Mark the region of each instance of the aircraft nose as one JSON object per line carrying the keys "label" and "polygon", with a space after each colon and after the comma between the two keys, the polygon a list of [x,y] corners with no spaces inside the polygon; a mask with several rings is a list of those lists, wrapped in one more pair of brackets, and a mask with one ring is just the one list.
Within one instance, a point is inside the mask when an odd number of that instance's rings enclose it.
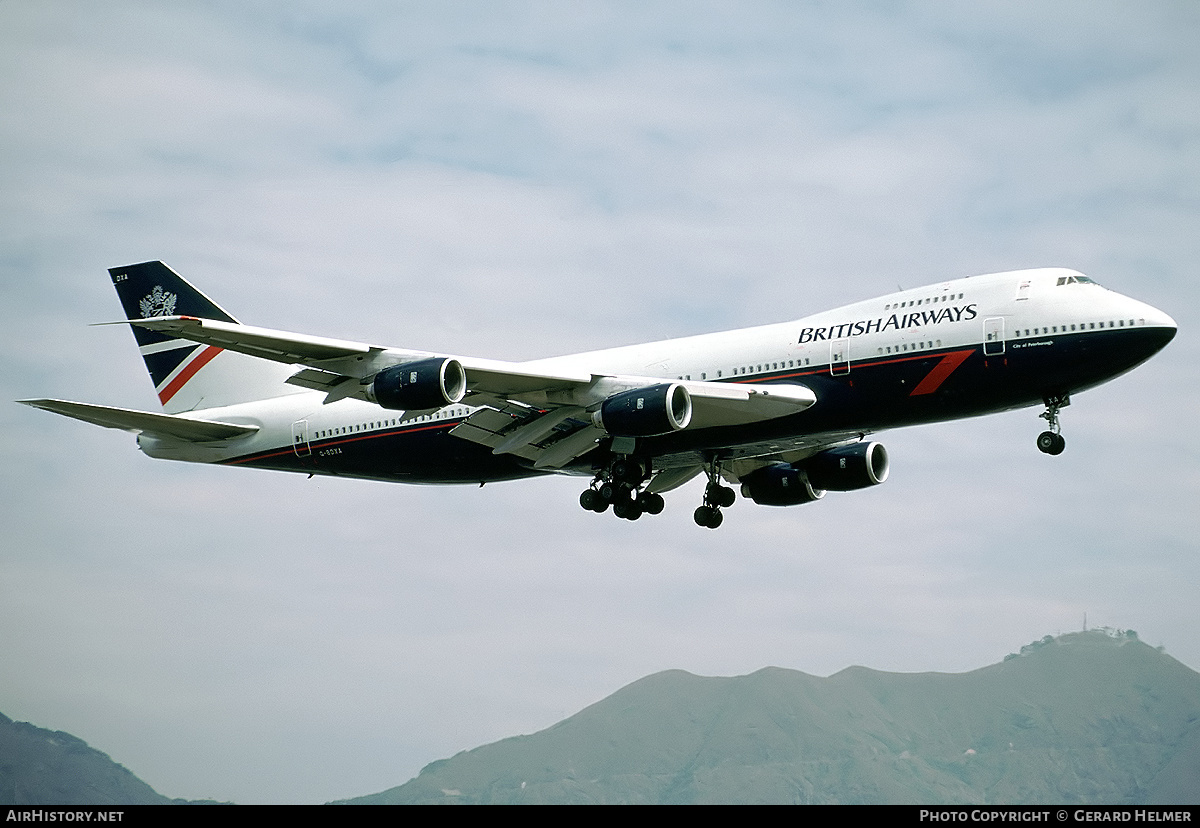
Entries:
{"label": "aircraft nose", "polygon": [[1164,313],[1159,312],[1161,315],[1161,319],[1156,324],[1162,327],[1170,329],[1170,337],[1173,337],[1177,330],[1177,325],[1174,319]]}
{"label": "aircraft nose", "polygon": [[1142,347],[1147,357],[1156,353],[1167,345],[1175,336],[1177,332],[1177,325],[1174,319],[1164,312],[1143,303],[1138,303],[1142,305],[1139,315],[1144,319],[1144,323],[1138,326]]}
{"label": "aircraft nose", "polygon": [[1147,305],[1145,317],[1146,325],[1157,330],[1164,346],[1172,340],[1177,332],[1177,324],[1174,319],[1164,312]]}

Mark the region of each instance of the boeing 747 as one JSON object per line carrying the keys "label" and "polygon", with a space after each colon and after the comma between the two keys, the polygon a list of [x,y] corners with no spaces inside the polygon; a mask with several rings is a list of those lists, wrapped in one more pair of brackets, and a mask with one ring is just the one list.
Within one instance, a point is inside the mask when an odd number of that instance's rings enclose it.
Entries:
{"label": "boeing 747", "polygon": [[886,429],[1042,405],[1046,427],[1036,439],[1039,450],[1055,456],[1065,449],[1058,415],[1074,395],[1126,373],[1162,349],[1176,334],[1175,322],[1160,310],[1104,288],[1074,269],[1041,268],[958,279],[862,301],[795,321],[523,362],[508,362],[317,337],[244,325],[159,261],[114,268],[109,271],[163,410],[150,412],[53,399],[21,400],[28,405],[137,435],[138,447],[150,457],[409,483],[483,483],[557,473],[591,478],[579,501],[583,508],[632,520],[664,510],[664,494],[703,474],[708,479],[694,522],[714,530],[737,495],[771,507],[819,501],[827,491],[849,491],[877,485],[888,479],[889,454],[871,435]]}

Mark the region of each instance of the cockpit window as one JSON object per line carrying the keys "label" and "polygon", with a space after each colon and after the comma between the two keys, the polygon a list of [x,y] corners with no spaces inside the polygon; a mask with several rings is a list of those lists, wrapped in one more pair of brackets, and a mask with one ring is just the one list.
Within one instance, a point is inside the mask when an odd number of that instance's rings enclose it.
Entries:
{"label": "cockpit window", "polygon": [[1080,275],[1072,276],[1059,277],[1055,286],[1061,286],[1067,284],[1078,283],[1093,284],[1097,284],[1094,280],[1086,276]]}

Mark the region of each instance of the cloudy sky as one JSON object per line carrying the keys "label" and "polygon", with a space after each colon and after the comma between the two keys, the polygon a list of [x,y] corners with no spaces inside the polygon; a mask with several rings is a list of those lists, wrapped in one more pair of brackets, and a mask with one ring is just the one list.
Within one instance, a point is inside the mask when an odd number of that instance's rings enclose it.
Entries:
{"label": "cloudy sky", "polygon": [[403,347],[519,359],[788,319],[920,283],[1019,267],[1065,265],[1173,314],[1181,331],[1164,353],[1128,376],[1078,397],[1062,416],[1069,449],[1057,459],[1036,451],[1037,409],[884,434],[894,465],[887,485],[785,510],[736,503],[716,533],[692,525],[700,481],[668,496],[665,514],[631,523],[581,511],[579,479],[559,478],[475,488],[407,487],[151,461],[130,437],[12,404],[0,405],[0,713],[83,737],[168,796],[306,803],[375,792],[410,779],[425,763],[502,737],[542,729],[643,675],[667,668],[736,676],[771,664],[825,676],[855,663],[890,671],[963,671],[989,665],[1033,639],[1091,624],[1126,628],[1200,669],[1200,472],[1196,431],[1200,232],[1200,7],[1193,3],[411,3],[70,2],[11,0],[0,4],[0,383],[5,399],[54,396],[153,410],[157,403],[127,329],[88,325],[121,317],[105,267],[162,258],[247,323]]}

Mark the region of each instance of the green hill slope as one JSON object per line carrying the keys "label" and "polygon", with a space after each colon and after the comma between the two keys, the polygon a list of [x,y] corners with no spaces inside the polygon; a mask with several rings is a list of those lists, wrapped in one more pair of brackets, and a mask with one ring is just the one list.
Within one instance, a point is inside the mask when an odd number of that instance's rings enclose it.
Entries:
{"label": "green hill slope", "polygon": [[105,754],[88,746],[86,742],[64,732],[46,730],[24,722],[15,722],[0,714],[0,803],[7,805],[113,805],[166,804],[172,801],[159,794],[124,767],[114,762]]}
{"label": "green hill slope", "polygon": [[894,674],[853,667],[825,679],[774,667],[736,678],[705,678],[676,670],[650,675],[540,733],[507,739],[431,764],[407,784],[349,803],[1027,803],[1187,804],[1200,802],[1200,675],[1128,634],[1089,632],[1044,639],[1001,663],[964,674]]}

